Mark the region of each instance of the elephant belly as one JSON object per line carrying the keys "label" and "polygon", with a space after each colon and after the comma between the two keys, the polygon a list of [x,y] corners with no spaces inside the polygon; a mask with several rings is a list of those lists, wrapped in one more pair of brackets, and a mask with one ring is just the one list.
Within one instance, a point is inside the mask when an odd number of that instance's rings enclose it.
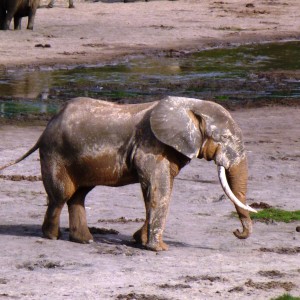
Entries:
{"label": "elephant belly", "polygon": [[94,186],[98,185],[119,186],[137,182],[137,177],[133,172],[129,170],[126,164],[120,157],[106,153],[96,156],[87,156],[89,155],[82,156],[72,163],[69,169],[69,173],[71,177],[75,182],[76,185],[81,186]]}

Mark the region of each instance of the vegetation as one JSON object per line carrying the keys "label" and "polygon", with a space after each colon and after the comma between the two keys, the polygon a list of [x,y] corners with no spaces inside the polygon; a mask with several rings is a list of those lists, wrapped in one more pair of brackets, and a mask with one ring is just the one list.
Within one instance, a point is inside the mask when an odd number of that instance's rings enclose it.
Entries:
{"label": "vegetation", "polygon": [[294,211],[287,211],[279,209],[273,208],[269,208],[258,211],[258,213],[251,213],[251,218],[253,219],[266,221],[270,221],[272,220],[278,222],[283,222],[288,223],[294,221],[300,221],[300,210]]}
{"label": "vegetation", "polygon": [[283,295],[276,298],[272,298],[272,300],[300,300],[300,297],[296,297],[292,296],[289,294],[283,294]]}

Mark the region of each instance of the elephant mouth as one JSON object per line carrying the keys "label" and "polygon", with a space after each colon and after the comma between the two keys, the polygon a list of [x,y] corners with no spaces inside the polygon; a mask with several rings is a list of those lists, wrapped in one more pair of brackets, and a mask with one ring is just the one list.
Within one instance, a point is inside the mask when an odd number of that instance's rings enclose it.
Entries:
{"label": "elephant mouth", "polygon": [[221,185],[224,192],[231,201],[236,205],[241,208],[245,209],[245,210],[257,213],[257,211],[248,205],[243,204],[234,194],[231,189],[228,183],[226,175],[225,168],[222,166],[218,166],[218,174],[220,182]]}

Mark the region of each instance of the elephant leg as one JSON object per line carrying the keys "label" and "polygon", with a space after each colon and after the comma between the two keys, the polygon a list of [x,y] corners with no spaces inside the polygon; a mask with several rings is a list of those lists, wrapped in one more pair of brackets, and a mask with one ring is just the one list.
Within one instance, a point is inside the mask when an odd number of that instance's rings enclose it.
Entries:
{"label": "elephant leg", "polygon": [[75,8],[73,1],[74,0],[69,0],[69,8]]}
{"label": "elephant leg", "polygon": [[93,237],[90,232],[87,225],[85,206],[84,205],[86,195],[94,188],[90,187],[88,188],[82,188],[76,191],[76,192],[68,202],[69,220],[70,236],[70,240],[75,242],[84,243],[89,243],[93,241]]}
{"label": "elephant leg", "polygon": [[2,9],[0,9],[0,30],[5,30],[5,24],[6,14],[6,10]]}
{"label": "elephant leg", "polygon": [[149,226],[150,216],[150,197],[148,197],[148,185],[143,185],[142,183],[142,190],[145,206],[146,213],[146,217],[145,221],[143,225],[139,230],[135,232],[133,236],[136,242],[139,244],[146,246],[148,239]]}
{"label": "elephant leg", "polygon": [[29,30],[33,30],[34,18],[34,16],[28,18],[28,22],[27,29]]}
{"label": "elephant leg", "polygon": [[29,30],[33,30],[35,15],[35,11],[30,10],[29,14],[28,15],[28,22],[27,29]]}
{"label": "elephant leg", "polygon": [[159,158],[154,164],[146,162],[145,164],[146,168],[145,169],[147,173],[151,170],[151,174],[139,174],[145,203],[146,213],[146,219],[144,224],[134,235],[135,240],[148,248],[148,249],[156,251],[167,250],[168,248],[167,244],[163,242],[163,233],[167,217],[173,184],[174,177],[170,174],[170,162],[166,159]]}
{"label": "elephant leg", "polygon": [[149,207],[146,213],[148,215],[149,221],[147,225],[148,229],[147,235],[148,239],[146,246],[148,248],[155,251],[168,250],[167,244],[163,242],[163,233],[169,208],[170,199],[171,193],[171,188],[164,194],[157,193],[156,189],[160,189],[164,187],[161,186],[155,186],[151,188],[151,194],[152,194]]}
{"label": "elephant leg", "polygon": [[21,28],[21,22],[22,18],[18,16],[14,16],[14,29],[16,30],[20,30]]}
{"label": "elephant leg", "polygon": [[4,30],[9,30],[11,21],[12,21],[13,15],[9,14],[7,14],[5,19],[4,22]]}
{"label": "elephant leg", "polygon": [[48,207],[45,215],[44,220],[42,227],[43,235],[45,238],[54,239],[58,239],[60,236],[60,231],[59,227],[60,223],[60,216],[62,209],[64,205],[74,194],[76,190],[75,186],[71,179],[68,175],[66,171],[64,166],[52,160],[48,157],[46,158],[41,152],[41,167],[42,175],[44,186],[48,196]]}
{"label": "elephant leg", "polygon": [[50,1],[47,6],[47,8],[53,8],[54,6],[54,0],[50,0]]}
{"label": "elephant leg", "polygon": [[42,227],[43,236],[46,238],[55,240],[60,238],[61,235],[59,226],[60,220],[60,215],[63,207],[63,203],[59,204],[56,204],[54,200],[49,198],[49,202],[47,210],[45,215],[44,220]]}

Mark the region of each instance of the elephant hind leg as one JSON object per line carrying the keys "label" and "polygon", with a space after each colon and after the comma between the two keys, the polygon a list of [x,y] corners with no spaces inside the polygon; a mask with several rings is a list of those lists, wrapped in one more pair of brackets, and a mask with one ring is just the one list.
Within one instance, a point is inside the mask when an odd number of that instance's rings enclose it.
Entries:
{"label": "elephant hind leg", "polygon": [[60,238],[61,235],[59,226],[60,220],[60,215],[63,207],[63,203],[62,202],[59,206],[52,200],[48,196],[49,204],[48,202],[48,207],[45,215],[44,220],[42,227],[43,236],[46,238],[55,240]]}
{"label": "elephant hind leg", "polygon": [[85,206],[84,205],[86,195],[94,188],[92,187],[88,187],[84,188],[79,188],[68,202],[69,219],[70,235],[70,240],[75,242],[84,243],[90,243],[93,241],[93,237],[90,232],[87,225]]}
{"label": "elephant hind leg", "polygon": [[[60,236],[60,215],[64,205],[68,200],[72,197],[76,190],[75,186],[71,179],[68,175],[63,167],[56,166],[50,160],[46,162],[41,159],[42,174],[44,186],[48,196],[48,207],[45,215],[44,220],[42,227],[43,235],[45,238],[54,239],[58,239]],[[57,176],[58,173],[61,176]]]}

